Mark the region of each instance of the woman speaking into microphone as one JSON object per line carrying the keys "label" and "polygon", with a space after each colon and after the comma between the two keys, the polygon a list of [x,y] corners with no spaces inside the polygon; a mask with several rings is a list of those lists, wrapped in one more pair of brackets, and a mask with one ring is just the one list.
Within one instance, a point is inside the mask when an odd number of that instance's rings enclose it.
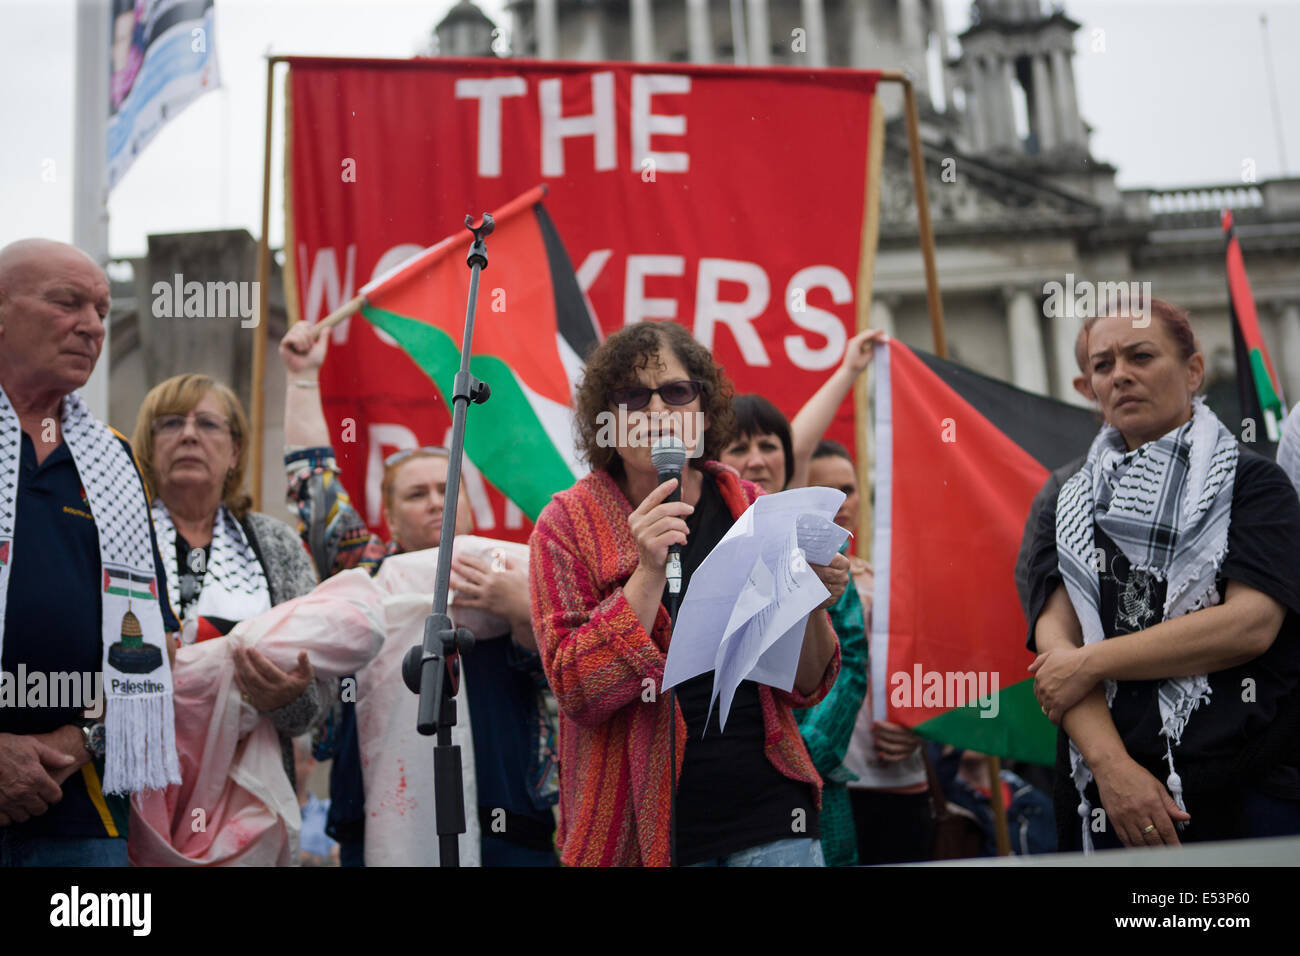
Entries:
{"label": "woman speaking into microphone", "polygon": [[[824,609],[838,599],[848,582],[847,558],[814,570],[832,593],[808,621],[792,692],[746,681],[740,685],[723,735],[716,711],[708,718],[712,671],[677,687],[675,707],[660,691],[672,626],[665,605],[667,554],[673,544],[681,545],[682,596],[689,588],[691,574],[762,490],[715,460],[732,436],[731,383],[707,350],[673,322],[641,322],[613,334],[590,355],[576,401],[577,440],[593,471],[543,509],[531,540],[530,579],[533,623],[542,660],[560,709],[560,820],[558,842],[565,865],[667,865],[671,862],[672,760],[676,756],[676,862],[683,865],[822,865],[817,823],[821,786],[791,710],[814,705],[827,694],[839,670],[839,646]],[[688,458],[679,481],[659,482],[650,447],[654,434],[674,434],[686,444]],[[666,500],[680,486],[681,501]]]}

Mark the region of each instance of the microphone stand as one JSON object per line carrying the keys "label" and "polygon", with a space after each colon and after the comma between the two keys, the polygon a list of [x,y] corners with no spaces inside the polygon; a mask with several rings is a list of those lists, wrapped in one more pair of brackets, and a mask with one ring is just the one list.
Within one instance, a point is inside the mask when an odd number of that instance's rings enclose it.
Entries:
{"label": "microphone stand", "polygon": [[[670,867],[675,868],[677,864],[677,809],[676,800],[677,778],[676,755],[676,694],[675,687],[669,689],[670,731]],[[670,645],[681,601],[682,573],[680,547],[669,551],[666,570],[668,593],[666,608],[669,618]],[[679,486],[668,496],[667,501],[681,500],[682,475],[680,466],[674,476],[661,472],[658,476],[660,484],[669,477],[676,477]]]}
{"label": "microphone stand", "polygon": [[[676,750],[677,737],[676,732],[676,687],[669,688],[670,735],[670,867],[677,868],[677,799],[676,795],[677,783]],[[666,609],[669,616],[670,645],[675,626],[681,597],[680,592],[670,592]]]}
{"label": "microphone stand", "polygon": [[447,613],[450,568],[461,477],[461,465],[468,404],[485,402],[491,393],[488,385],[470,374],[469,365],[479,278],[488,261],[484,239],[495,229],[492,215],[484,213],[480,226],[474,228],[472,217],[466,215],[465,224],[475,238],[466,260],[471,274],[459,370],[454,380],[452,441],[449,453],[447,483],[436,572],[433,609],[425,623],[422,644],[410,647],[402,662],[402,677],[411,692],[419,694],[417,729],[420,734],[438,736],[434,751],[435,813],[441,867],[459,867],[458,836],[466,830],[460,748],[452,744],[451,730],[456,722],[456,697],[459,687],[460,655],[471,653],[475,639],[468,628],[454,627]]}

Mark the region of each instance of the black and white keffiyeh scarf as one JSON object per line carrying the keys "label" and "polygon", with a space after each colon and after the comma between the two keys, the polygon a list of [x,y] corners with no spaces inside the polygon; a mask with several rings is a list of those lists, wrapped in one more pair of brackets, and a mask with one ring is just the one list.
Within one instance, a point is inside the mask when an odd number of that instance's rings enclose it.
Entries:
{"label": "black and white keffiyeh scarf", "polygon": [[[1063,486],[1058,496],[1056,536],[1060,571],[1087,645],[1105,639],[1100,613],[1100,574],[1105,571],[1105,556],[1095,541],[1095,528],[1100,528],[1130,562],[1132,572],[1148,574],[1167,584],[1162,622],[1219,603],[1216,579],[1227,551],[1228,529],[1238,455],[1237,441],[1200,398],[1196,398],[1191,419],[1177,429],[1130,452],[1117,428],[1105,424],[1090,448],[1085,466]],[[1158,700],[1169,772],[1166,783],[1179,808],[1185,810],[1182,783],[1174,767],[1173,752],[1194,709],[1211,701],[1207,675],[1163,679],[1158,686]],[[1083,792],[1093,775],[1076,746],[1070,742],[1071,774],[1079,793],[1084,849],[1091,852],[1089,817],[1091,808]],[[1112,705],[1117,685],[1105,681],[1106,704]]]}
{"label": "black and white keffiyeh scarf", "polygon": [[[175,742],[172,687],[150,535],[150,516],[144,486],[131,455],[107,426],[96,420],[76,393],[62,399],[61,432],[72,456],[95,523],[100,550],[102,627],[106,744],[103,793],[125,793],[158,788],[181,781]],[[0,641],[2,645],[11,567],[22,558],[13,541],[22,436],[21,423],[7,395],[0,388]],[[68,600],[89,600],[92,596],[70,594]],[[25,541],[24,547],[39,545]]]}
{"label": "black and white keffiyeh scarf", "polygon": [[[195,617],[217,618],[237,622],[257,616],[271,608],[270,589],[257,555],[239,523],[224,505],[220,505],[214,521],[211,551],[203,576],[203,583],[196,602],[187,614],[187,622],[183,622],[183,633],[192,637],[193,629],[184,625]],[[152,506],[161,559],[169,570],[177,568],[176,531],[169,512],[161,499],[155,499]],[[169,574],[167,580],[168,594],[174,608],[180,608],[179,574]]]}

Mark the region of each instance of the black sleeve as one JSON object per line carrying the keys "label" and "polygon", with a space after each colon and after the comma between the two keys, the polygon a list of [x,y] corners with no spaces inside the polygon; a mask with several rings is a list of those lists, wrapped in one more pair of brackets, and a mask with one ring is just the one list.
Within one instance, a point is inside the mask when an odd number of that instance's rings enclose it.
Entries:
{"label": "black sleeve", "polygon": [[1048,599],[1062,579],[1059,571],[1055,532],[1057,499],[1056,495],[1046,495],[1033,530],[1033,539],[1028,549],[1027,566],[1026,598],[1027,646],[1030,651],[1037,653],[1035,633],[1036,622]]}
{"label": "black sleeve", "polygon": [[1022,532],[1022,537],[1015,568],[1015,581],[1022,609],[1028,619],[1030,615],[1029,584],[1029,563],[1036,539],[1035,533],[1042,510],[1046,502],[1050,499],[1054,501],[1059,491],[1060,486],[1054,473],[1049,473],[1048,477],[1034,498]]}
{"label": "black sleeve", "polygon": [[1272,597],[1294,612],[1300,615],[1300,499],[1285,472],[1275,463],[1252,452],[1244,451],[1239,459],[1234,485],[1232,509],[1228,534],[1228,550],[1220,570],[1221,578],[1239,581]]}

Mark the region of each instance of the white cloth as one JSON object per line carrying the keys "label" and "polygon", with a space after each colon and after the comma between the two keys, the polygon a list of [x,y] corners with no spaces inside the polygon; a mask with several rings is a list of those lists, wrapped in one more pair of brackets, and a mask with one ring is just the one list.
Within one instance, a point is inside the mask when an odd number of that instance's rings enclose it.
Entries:
{"label": "white cloth", "polygon": [[295,857],[301,826],[300,808],[292,784],[284,772],[278,735],[269,717],[245,702],[234,680],[233,651],[238,647],[255,647],[280,669],[293,670],[299,651],[306,650],[318,677],[337,677],[352,673],[370,661],[382,645],[386,628],[384,609],[385,595],[362,569],[354,569],[334,576],[308,594],[276,606],[260,616],[239,623],[226,638],[180,647],[175,662],[176,708],[183,784],[134,797],[129,835],[129,854],[133,864],[165,866],[290,865]]}
{"label": "white cloth", "polygon": [[[357,721],[366,802],[365,861],[367,866],[438,866],[440,854],[434,817],[433,738],[419,735],[415,729],[418,698],[407,689],[400,675],[401,662],[409,647],[422,642],[424,622],[431,610],[433,585],[439,548],[393,555],[384,560],[374,582],[390,596],[384,601],[389,641],[370,665],[358,673]],[[477,866],[481,863],[472,722],[462,669],[461,690],[457,697],[457,722],[452,731],[452,742],[461,748],[466,831],[458,840],[461,866]],[[454,552],[491,559],[498,550],[526,568],[529,553],[526,546],[473,536],[457,536]],[[469,628],[477,635],[500,634],[509,624],[485,612],[455,606],[453,593],[451,611],[455,625]]]}

